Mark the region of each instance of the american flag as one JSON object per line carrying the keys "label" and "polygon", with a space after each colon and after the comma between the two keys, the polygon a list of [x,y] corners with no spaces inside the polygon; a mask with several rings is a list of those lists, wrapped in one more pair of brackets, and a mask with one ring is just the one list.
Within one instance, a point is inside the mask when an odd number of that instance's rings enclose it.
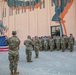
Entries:
{"label": "american flag", "polygon": [[6,36],[0,36],[0,52],[5,52],[9,50],[9,48],[6,44]]}
{"label": "american flag", "polygon": [[0,52],[7,52],[9,48],[8,46],[0,46]]}

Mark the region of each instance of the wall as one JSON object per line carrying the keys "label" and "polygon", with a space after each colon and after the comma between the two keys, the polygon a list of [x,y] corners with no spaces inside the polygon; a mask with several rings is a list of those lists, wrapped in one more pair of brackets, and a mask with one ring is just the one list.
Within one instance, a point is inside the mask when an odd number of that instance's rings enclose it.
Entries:
{"label": "wall", "polygon": [[26,38],[28,34],[29,35],[33,37],[36,36],[41,36],[50,35],[50,13],[49,8],[50,10],[49,4],[50,6],[49,1],[49,0],[48,1],[46,0],[45,0],[46,2],[45,1],[46,5],[45,3],[45,7],[44,9],[42,4],[42,9],[40,9],[40,7],[36,9],[36,7],[34,11],[29,11],[31,10],[27,9],[26,12],[22,13],[22,9],[21,9],[19,14],[16,14],[16,10],[13,10],[13,16],[9,16],[9,12],[10,8],[6,5],[8,4],[6,2],[4,7],[6,8],[7,6],[6,12],[6,16],[7,17],[3,18],[3,23],[8,26],[8,33],[7,34],[10,38],[12,30],[16,30],[17,31],[17,35],[21,40],[21,44],[23,44],[23,42]]}
{"label": "wall", "polygon": [[[29,9],[25,10],[27,11],[22,13],[22,9],[21,9],[19,14],[16,14],[16,10],[13,10],[13,16],[9,16],[9,9],[10,9],[7,5],[7,4],[6,2],[4,7],[6,8],[6,17],[3,18],[3,22],[6,26],[7,24],[8,30],[7,34],[10,38],[11,35],[11,33],[14,29],[15,30],[17,31],[17,35],[21,40],[21,45],[22,45],[24,40],[26,39],[27,35],[31,35],[33,37],[37,35],[38,36],[43,36],[47,35],[47,36],[51,34],[50,31],[50,26],[58,25],[58,23],[56,22],[51,21],[52,18],[55,13],[55,6],[52,7],[51,4],[51,0],[45,0],[45,8],[40,9],[40,8],[33,10],[35,11],[30,11]],[[76,31],[75,33],[76,25],[76,16],[75,12],[76,14],[76,8],[75,10],[76,4],[76,0],[74,0],[73,4],[72,4],[64,18],[65,22],[65,25],[67,32],[68,37],[70,33],[74,33],[73,34],[75,37],[76,39]],[[1,10],[2,11],[3,7],[1,6],[4,4],[0,5],[0,12]],[[1,12],[0,13],[0,19],[2,16],[2,12]],[[63,27],[64,35],[65,33],[64,29]]]}
{"label": "wall", "polygon": [[[76,13],[76,8],[75,7],[76,7],[76,0],[70,0],[74,2],[71,4],[71,6],[68,8],[68,10],[64,8],[64,10],[66,10],[66,12],[65,13],[67,14],[64,17],[63,19],[65,22],[64,23],[65,24],[65,28],[63,27],[63,32],[64,32],[64,34],[67,34],[69,36],[70,33],[72,33],[75,36],[75,39],[76,39],[76,32],[75,32],[75,29],[76,29],[76,14],[75,13]],[[51,20],[54,14],[55,14],[55,6],[51,7]],[[59,23],[51,21],[51,26],[58,25]],[[66,33],[65,33],[65,29],[66,29]],[[71,3],[68,3],[68,5]],[[62,14],[62,17],[64,14]],[[63,25],[62,26],[63,26]]]}

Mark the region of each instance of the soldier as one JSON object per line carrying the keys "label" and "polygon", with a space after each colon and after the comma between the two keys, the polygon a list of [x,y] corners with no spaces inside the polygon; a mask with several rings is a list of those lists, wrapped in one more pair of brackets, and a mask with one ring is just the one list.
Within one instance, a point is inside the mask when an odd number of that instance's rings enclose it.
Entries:
{"label": "soldier", "polygon": [[51,36],[49,39],[49,41],[50,51],[53,51],[54,49],[54,40]]}
{"label": "soldier", "polygon": [[37,36],[35,36],[34,45],[35,54],[35,58],[38,58],[39,54],[39,52],[40,42]]}
{"label": "soldier", "polygon": [[[32,41],[33,43],[35,38],[33,37],[32,37]],[[34,51],[34,42],[32,45]]]}
{"label": "soldier", "polygon": [[66,49],[68,49],[68,45],[69,39],[67,35],[64,36],[66,47]]}
{"label": "soldier", "polygon": [[44,39],[44,50],[47,51],[48,51],[48,42],[46,36]]}
{"label": "soldier", "polygon": [[40,48],[39,48],[41,52],[42,50],[42,39],[43,38],[39,37],[40,44]]}
{"label": "soldier", "polygon": [[69,37],[69,42],[70,52],[74,51],[73,50],[74,42],[75,41],[73,35],[71,33]]}
{"label": "soldier", "polygon": [[19,59],[19,49],[20,41],[18,37],[16,35],[16,31],[12,31],[12,34],[13,36],[7,39],[7,44],[9,47],[9,51],[8,55],[9,53],[8,59],[9,57],[9,62],[10,62],[9,66],[11,73],[11,75],[15,74],[14,75],[19,74],[19,72],[17,72],[17,68]]}
{"label": "soldier", "polygon": [[28,39],[24,41],[24,45],[26,46],[26,56],[27,62],[32,62],[31,58],[32,54],[33,46],[32,48],[33,43],[31,39],[31,36],[28,35],[27,38]]}
{"label": "soldier", "polygon": [[42,50],[44,50],[44,39],[45,38],[41,37],[42,41],[41,42],[42,46]]}
{"label": "soldier", "polygon": [[54,42],[54,51],[56,48],[56,36],[55,35],[53,36]]}
{"label": "soldier", "polygon": [[58,35],[56,38],[56,46],[57,50],[60,50],[60,37]]}
{"label": "soldier", "polygon": [[61,46],[62,52],[64,52],[66,48],[66,42],[64,36],[62,36],[61,39]]}

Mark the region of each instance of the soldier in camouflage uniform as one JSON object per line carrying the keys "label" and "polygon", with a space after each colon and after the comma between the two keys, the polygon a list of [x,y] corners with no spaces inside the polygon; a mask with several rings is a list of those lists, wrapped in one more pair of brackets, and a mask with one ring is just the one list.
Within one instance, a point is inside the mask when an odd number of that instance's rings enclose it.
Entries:
{"label": "soldier in camouflage uniform", "polygon": [[16,75],[20,72],[17,72],[17,68],[19,59],[19,49],[20,41],[18,37],[16,35],[16,31],[12,31],[12,34],[13,36],[7,39],[7,44],[9,47],[9,51],[8,55],[9,53],[8,59],[9,57],[9,62],[10,62],[9,66],[11,73],[11,75]]}
{"label": "soldier in camouflage uniform", "polygon": [[40,37],[39,39],[40,43],[40,47],[39,48],[41,52],[42,50],[42,38]]}
{"label": "soldier in camouflage uniform", "polygon": [[47,51],[48,51],[48,42],[46,36],[44,39],[44,50]]}
{"label": "soldier in camouflage uniform", "polygon": [[64,35],[65,42],[66,48],[67,49],[68,49],[68,45],[69,39],[67,35]]}
{"label": "soldier in camouflage uniform", "polygon": [[32,48],[33,42],[31,39],[31,36],[27,36],[27,40],[24,41],[24,44],[26,48],[26,56],[27,62],[32,62],[31,57],[32,57],[32,53],[33,47]]}
{"label": "soldier in camouflage uniform", "polygon": [[58,35],[56,38],[56,46],[57,50],[60,50],[60,37]]}
{"label": "soldier in camouflage uniform", "polygon": [[73,50],[74,42],[75,41],[73,35],[71,33],[69,37],[69,42],[70,52],[74,51]]}
{"label": "soldier in camouflage uniform", "polygon": [[55,35],[53,36],[54,42],[54,51],[56,48],[56,36]]}
{"label": "soldier in camouflage uniform", "polygon": [[62,36],[61,39],[61,46],[62,52],[64,52],[66,48],[66,44],[64,36]]}
{"label": "soldier in camouflage uniform", "polygon": [[53,51],[54,49],[54,40],[51,36],[49,39],[49,41],[50,51]]}
{"label": "soldier in camouflage uniform", "polygon": [[42,46],[42,50],[44,50],[44,39],[45,38],[41,37],[42,39],[42,43],[41,41]]}
{"label": "soldier in camouflage uniform", "polygon": [[37,36],[35,36],[34,45],[35,54],[35,58],[38,58],[39,56],[39,52],[40,42]]}

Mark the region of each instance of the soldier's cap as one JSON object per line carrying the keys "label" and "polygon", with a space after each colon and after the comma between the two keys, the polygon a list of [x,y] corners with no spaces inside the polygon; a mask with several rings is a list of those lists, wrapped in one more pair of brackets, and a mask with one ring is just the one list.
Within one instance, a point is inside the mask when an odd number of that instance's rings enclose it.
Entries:
{"label": "soldier's cap", "polygon": [[13,36],[15,33],[16,35],[16,31],[12,31]]}
{"label": "soldier's cap", "polygon": [[31,36],[29,35],[26,37],[29,39],[31,39]]}

